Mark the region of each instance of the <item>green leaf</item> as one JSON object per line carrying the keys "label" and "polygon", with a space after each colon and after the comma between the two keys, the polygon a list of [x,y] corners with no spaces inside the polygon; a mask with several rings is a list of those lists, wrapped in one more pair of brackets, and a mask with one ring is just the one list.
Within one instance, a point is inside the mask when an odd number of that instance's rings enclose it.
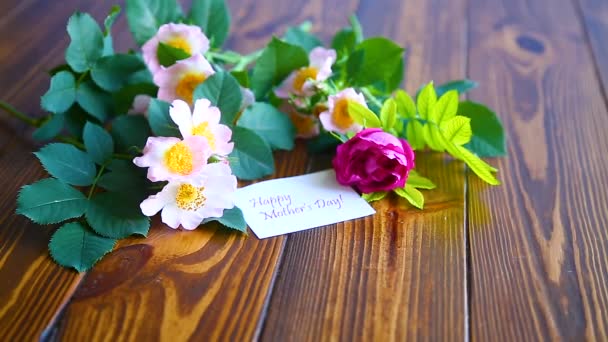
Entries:
{"label": "green leaf", "polygon": [[195,24],[199,26],[210,40],[213,47],[221,47],[228,36],[231,21],[229,9],[224,0],[193,0],[192,7],[189,16],[190,20]]}
{"label": "green leaf", "polygon": [[275,38],[273,38],[269,45],[265,48],[262,54],[256,63],[251,81],[253,89],[257,99],[263,98],[272,87],[280,82],[291,72],[301,67],[308,65],[308,57],[306,51],[298,46],[287,43]]}
{"label": "green leaf", "polygon": [[415,119],[408,122],[406,129],[406,139],[414,150],[418,150],[424,148],[426,144],[425,141],[424,128],[422,124],[417,120]]}
{"label": "green leaf", "polygon": [[169,113],[170,107],[169,103],[156,99],[151,99],[148,110],[148,120],[152,131],[156,136],[167,137],[176,137],[180,138],[181,136],[180,132],[177,126],[171,118]]}
{"label": "green leaf", "polygon": [[400,117],[406,119],[415,119],[417,114],[416,110],[416,106],[413,100],[409,94],[402,90],[397,90],[395,93],[395,99],[397,106],[397,110]]}
{"label": "green leaf", "polygon": [[434,189],[437,187],[436,186],[432,181],[427,178],[421,176],[416,172],[413,169],[409,174],[406,184],[411,186],[415,188],[428,189]]}
{"label": "green leaf", "polygon": [[263,177],[274,173],[275,168],[271,149],[265,141],[251,130],[242,127],[234,126],[233,131],[232,140],[236,143],[233,151],[229,157],[230,162],[234,175],[240,179],[247,180],[251,180]]}
{"label": "green leaf", "polygon": [[291,44],[299,46],[309,52],[315,47],[322,46],[322,42],[318,38],[312,34],[304,30],[300,27],[291,27],[287,29],[287,30],[283,39],[287,42]]}
{"label": "green leaf", "polygon": [[112,101],[109,95],[94,85],[90,80],[79,85],[77,90],[76,99],[77,103],[88,113],[101,122],[104,122],[112,111]]}
{"label": "green leaf", "polygon": [[107,91],[112,92],[116,91],[127,85],[129,78],[133,73],[146,68],[145,64],[143,62],[137,55],[118,54],[101,58],[91,71],[91,76],[92,78],[98,86]]}
{"label": "green leaf", "polygon": [[171,66],[177,62],[177,61],[186,59],[190,57],[189,53],[181,49],[159,42],[157,50],[157,57],[159,62],[161,66],[167,67]]}
{"label": "green leaf", "polygon": [[210,219],[214,221],[217,221],[224,226],[247,234],[247,224],[245,220],[242,212],[240,208],[234,207],[235,208],[223,210],[223,216],[219,218]]}
{"label": "green leaf", "polygon": [[336,34],[333,38],[331,46],[337,53],[337,57],[339,61],[343,56],[348,56],[355,48],[356,44],[356,38],[353,29],[342,29],[336,33]]}
{"label": "green leaf", "polygon": [[349,16],[349,21],[351,25],[351,27],[355,35],[355,37],[356,43],[360,43],[363,41],[364,37],[363,31],[362,27],[358,18],[355,14]]}
{"label": "green leaf", "polygon": [[115,142],[116,147],[118,151],[131,152],[135,150],[141,150],[144,146],[148,138],[151,134],[150,128],[146,119],[142,116],[126,115],[122,115],[115,119],[112,124],[111,134]]}
{"label": "green leaf", "polygon": [[466,79],[462,80],[457,80],[446,83],[435,87],[437,96],[441,96],[445,93],[451,90],[456,90],[459,94],[463,94],[477,87],[479,83]]}
{"label": "green leaf", "polygon": [[24,186],[19,193],[17,200],[17,213],[26,216],[31,220],[39,224],[54,224],[69,219],[79,217],[84,214],[87,206],[87,199],[82,193],[70,186],[54,178],[47,178],[39,181],[33,184]]}
{"label": "green leaf", "polygon": [[440,127],[443,132],[443,135],[446,140],[458,146],[466,144],[470,141],[472,136],[472,132],[469,118],[462,116],[456,116],[451,119],[442,123]]}
{"label": "green leaf", "polygon": [[136,42],[141,46],[156,34],[159,27],[164,24],[178,21],[182,13],[181,8],[175,0],[126,0],[126,11],[128,23]]}
{"label": "green leaf", "polygon": [[125,166],[117,167],[113,167],[110,172],[104,173],[100,178],[97,185],[102,188],[112,192],[125,193],[136,196],[145,197],[146,191],[146,173],[144,169],[138,168],[133,164],[129,162]]}
{"label": "green leaf", "polygon": [[389,192],[383,191],[381,192],[365,193],[360,196],[369,203],[380,200],[384,198],[385,198],[388,193]]}
{"label": "green leaf", "polygon": [[431,113],[437,101],[437,96],[435,90],[433,86],[433,82],[431,81],[421,90],[418,96],[417,101],[417,108],[420,115],[422,119],[428,120]]}
{"label": "green leaf", "polygon": [[66,183],[78,186],[87,186],[92,184],[96,174],[95,164],[89,155],[73,146],[68,144],[60,143],[53,143],[44,147],[35,154],[49,174]]}
{"label": "green leaf", "polygon": [[451,119],[456,116],[458,109],[458,94],[456,90],[452,90],[447,92],[442,96],[438,100],[429,113],[428,120],[437,124],[441,124],[442,122],[447,121]]}
{"label": "green leaf", "polygon": [[249,72],[245,70],[241,71],[232,71],[230,72],[232,76],[236,79],[241,86],[241,87],[248,88],[250,87]]}
{"label": "green leaf", "polygon": [[456,146],[457,153],[456,157],[464,161],[471,170],[484,181],[492,185],[499,185],[500,183],[493,174],[496,170],[496,169],[483,161],[465,148],[461,146]]}
{"label": "green leaf", "polygon": [[111,157],[114,150],[114,144],[111,135],[103,128],[88,121],[85,125],[83,135],[83,140],[88,153],[97,164],[102,165]]}
{"label": "green leaf", "polygon": [[390,131],[396,125],[397,119],[397,114],[396,116],[397,108],[396,103],[394,99],[390,98],[384,102],[381,110],[380,117],[383,129],[386,131]]}
{"label": "green leaf", "polygon": [[469,117],[471,120],[471,128],[473,132],[473,136],[470,143],[466,147],[480,157],[490,157],[503,156],[506,154],[505,135],[503,127],[499,119],[495,113],[484,105],[470,101],[463,101],[459,106],[458,115]]}
{"label": "green leaf", "polygon": [[[296,130],[292,122],[288,116],[278,110],[273,106],[266,103],[255,103],[244,111],[238,122],[238,126],[250,129],[262,138],[271,148],[276,149],[290,150],[293,149]],[[241,144],[246,143],[246,141],[242,141]]]}
{"label": "green leaf", "polygon": [[49,244],[49,251],[53,259],[59,264],[65,267],[71,267],[75,269],[79,272],[83,272],[89,269],[105,255],[113,250],[116,240],[106,238],[99,236],[78,222],[72,222],[64,225],[57,230],[53,235]]}
{"label": "green leaf", "polygon": [[48,120],[40,127],[35,130],[32,135],[34,139],[40,141],[51,140],[59,134],[63,128],[65,123],[65,115],[61,114],[52,114]]}
{"label": "green leaf", "polygon": [[[388,82],[399,69],[402,62],[404,50],[389,39],[377,37],[365,40],[358,45],[355,51],[363,51],[363,60],[361,64],[351,76],[354,86],[367,86],[378,82],[391,83],[395,82]],[[387,85],[386,88],[389,88],[393,85]]]}
{"label": "green leaf", "polygon": [[76,136],[81,136],[88,118],[87,114],[80,106],[76,104],[71,107],[67,112],[63,114],[65,117],[65,126],[70,134]]}
{"label": "green leaf", "polygon": [[156,97],[158,91],[158,87],[153,84],[149,83],[139,83],[135,84],[130,84],[124,87],[117,92],[112,94],[116,114],[117,113],[127,113],[132,107],[134,100],[137,95],[147,95],[151,97]]}
{"label": "green leaf", "polygon": [[443,137],[441,132],[437,126],[433,124],[427,124],[423,126],[423,133],[424,139],[429,147],[435,151],[442,152],[446,149],[443,143]]}
{"label": "green leaf", "polygon": [[335,150],[340,141],[330,134],[326,133],[322,133],[318,136],[307,140],[307,149],[309,153],[313,154],[317,154],[331,152],[335,152]]}
{"label": "green leaf", "polygon": [[411,204],[417,208],[423,209],[424,203],[424,197],[422,193],[411,185],[406,184],[405,188],[399,188],[394,190],[395,193],[401,197],[405,198]]}
{"label": "green leaf", "polygon": [[239,83],[229,72],[217,72],[211,76],[195,89],[193,96],[194,100],[205,98],[209,100],[212,104],[220,109],[221,115],[221,123],[226,124],[233,124],[235,119],[238,114],[242,100],[242,96]]}
{"label": "green leaf", "polygon": [[68,22],[67,29],[71,41],[66,51],[66,61],[75,72],[82,73],[92,68],[100,57],[102,56],[104,45],[102,32],[95,20],[89,14],[77,12],[71,16]]}
{"label": "green leaf", "polygon": [[68,110],[74,102],[76,98],[76,88],[74,75],[67,71],[62,71],[52,76],[49,90],[41,97],[41,107],[46,110],[53,113],[62,113]]}
{"label": "green leaf", "polygon": [[107,192],[94,195],[89,202],[86,214],[87,221],[96,233],[109,238],[121,239],[129,236],[135,234],[146,236],[150,226],[149,218],[143,215],[139,206],[139,202],[124,194]]}
{"label": "green leaf", "polygon": [[382,125],[379,118],[377,117],[375,113],[359,103],[355,101],[348,100],[348,112],[352,119],[359,124],[367,128],[380,128]]}

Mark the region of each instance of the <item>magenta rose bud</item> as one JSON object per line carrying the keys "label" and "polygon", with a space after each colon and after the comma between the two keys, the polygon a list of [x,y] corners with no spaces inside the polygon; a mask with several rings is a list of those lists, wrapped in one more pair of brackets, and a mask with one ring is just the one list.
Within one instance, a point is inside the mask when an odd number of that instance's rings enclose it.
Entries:
{"label": "magenta rose bud", "polygon": [[410,171],[414,168],[414,152],[406,140],[400,139],[377,128],[370,128],[361,131],[346,142],[338,146],[336,155],[333,161],[333,166],[336,172],[337,181],[341,184],[351,186],[363,193],[386,191],[404,187]]}

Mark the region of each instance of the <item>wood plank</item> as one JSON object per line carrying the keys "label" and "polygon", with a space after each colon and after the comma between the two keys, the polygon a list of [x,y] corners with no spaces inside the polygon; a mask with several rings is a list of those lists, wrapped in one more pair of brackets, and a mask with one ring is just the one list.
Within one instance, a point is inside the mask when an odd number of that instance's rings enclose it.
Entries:
{"label": "wood plank", "polygon": [[[461,163],[446,163],[441,155],[420,153],[417,157],[417,169],[437,182],[439,190],[428,192],[426,209],[421,212],[394,197],[374,204],[375,216],[290,235],[263,331],[262,340],[274,341],[289,340],[307,341],[328,340],[376,340],[381,341],[417,339],[426,340],[464,340],[466,336],[466,264],[465,260],[464,173]],[[406,89],[413,91],[434,77],[437,82],[463,77],[466,57],[465,33],[466,27],[465,1],[367,1],[360,3],[357,11],[368,36],[387,35],[410,48]],[[327,8],[335,6],[328,3]]]}
{"label": "wood plank", "polygon": [[608,35],[608,2],[601,0],[577,0],[576,5],[578,5],[578,12],[582,17],[582,21],[586,31],[586,39],[589,43],[593,53],[593,59],[602,82],[603,86],[603,94],[606,98],[606,90],[608,87],[608,45],[606,42]]}
{"label": "wood plank", "polygon": [[[53,229],[32,224],[26,218],[15,215],[15,198],[20,187],[43,177],[45,173],[31,152],[36,148],[29,139],[20,136],[29,136],[30,129],[8,117],[4,112],[0,112],[0,185],[3,195],[0,199],[0,301],[0,341],[26,341],[38,339],[52,323],[75,289],[81,277],[76,273],[57,266],[50,258],[47,251],[47,245]],[[6,0],[0,6],[0,34],[3,38],[0,42],[0,98],[27,112],[40,114],[39,98],[48,88],[49,78],[45,72],[63,59],[64,51],[67,44],[66,21],[75,8],[91,11],[100,19],[110,6],[75,0],[45,3],[42,7],[40,1],[26,1]]]}
{"label": "wood plank", "polygon": [[[247,238],[217,230],[211,227],[192,232],[174,231],[157,222],[147,239],[131,239],[121,243],[120,247],[100,263],[87,276],[67,309],[58,329],[57,338],[61,340],[171,340],[251,340],[259,334],[259,321],[263,314],[286,238],[280,237],[259,241],[253,234]],[[230,1],[234,17],[233,37],[229,43],[238,51],[249,52],[263,45],[279,25],[285,23],[296,24],[306,18],[283,16],[282,10],[296,11],[298,4],[278,5],[272,1],[243,1]],[[304,145],[298,144],[296,151],[278,153],[276,178],[304,174],[308,167],[308,158]],[[277,15],[270,18],[269,12]]]}
{"label": "wood plank", "polygon": [[566,0],[527,1],[523,0],[472,0],[470,7],[470,75],[483,85],[472,98],[488,103],[500,113],[509,137],[509,157],[496,161],[504,185],[492,188],[485,186],[475,177],[469,178],[469,226],[471,257],[471,335],[473,340],[512,341],[553,340],[608,340],[608,285],[606,278],[608,271],[607,194],[605,190],[608,183],[608,161],[605,157],[608,117],[582,27],[571,2]]}

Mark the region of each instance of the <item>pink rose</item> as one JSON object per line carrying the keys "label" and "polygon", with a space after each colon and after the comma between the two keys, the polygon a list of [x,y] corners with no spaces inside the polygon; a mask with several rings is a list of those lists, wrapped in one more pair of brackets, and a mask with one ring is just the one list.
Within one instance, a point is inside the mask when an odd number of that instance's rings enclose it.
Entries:
{"label": "pink rose", "polygon": [[332,162],[336,172],[337,180],[340,184],[351,186],[363,193],[386,191],[404,187],[410,171],[414,168],[414,153],[407,141],[398,138],[377,128],[370,128],[361,131],[345,143],[338,146],[336,155]]}

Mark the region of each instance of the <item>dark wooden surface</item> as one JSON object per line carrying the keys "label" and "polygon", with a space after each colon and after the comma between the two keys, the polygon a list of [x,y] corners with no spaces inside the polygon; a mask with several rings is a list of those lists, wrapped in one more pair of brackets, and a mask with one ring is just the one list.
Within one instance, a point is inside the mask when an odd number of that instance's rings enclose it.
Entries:
{"label": "dark wooden surface", "polygon": [[[374,204],[376,216],[266,240],[223,233],[212,227],[191,232],[173,231],[156,222],[148,239],[128,239],[89,273],[80,275],[57,266],[49,259],[46,245],[53,228],[39,227],[14,214],[16,193],[21,185],[32,182],[45,174],[32,155],[31,131],[0,112],[0,307],[0,341],[61,340],[265,340],[269,341],[432,340],[528,341],[537,340],[608,340],[608,160],[608,116],[604,85],[608,85],[608,2],[601,0],[373,0],[312,1],[230,0],[234,24],[229,46],[244,53],[262,47],[273,33],[282,33],[286,26],[310,19],[326,42],[334,31],[347,24],[347,14],[357,12],[368,35],[386,35],[409,49],[405,87],[410,92],[431,78],[438,82],[469,76],[482,84],[469,98],[491,105],[501,116],[509,137],[509,157],[489,161],[500,168],[501,187],[487,187],[459,163],[446,161],[437,154],[418,154],[417,166],[440,186],[427,194],[427,208],[422,213],[393,197]],[[61,61],[68,41],[64,23],[75,9],[89,12],[100,21],[113,3],[109,1],[81,1],[5,0],[0,5],[0,98],[25,111],[40,115],[39,98],[49,85],[45,71]],[[327,158],[309,156],[301,145],[294,152],[278,154],[277,177],[301,174],[327,166]],[[123,50],[133,46],[123,17],[115,25],[116,48]]]}

